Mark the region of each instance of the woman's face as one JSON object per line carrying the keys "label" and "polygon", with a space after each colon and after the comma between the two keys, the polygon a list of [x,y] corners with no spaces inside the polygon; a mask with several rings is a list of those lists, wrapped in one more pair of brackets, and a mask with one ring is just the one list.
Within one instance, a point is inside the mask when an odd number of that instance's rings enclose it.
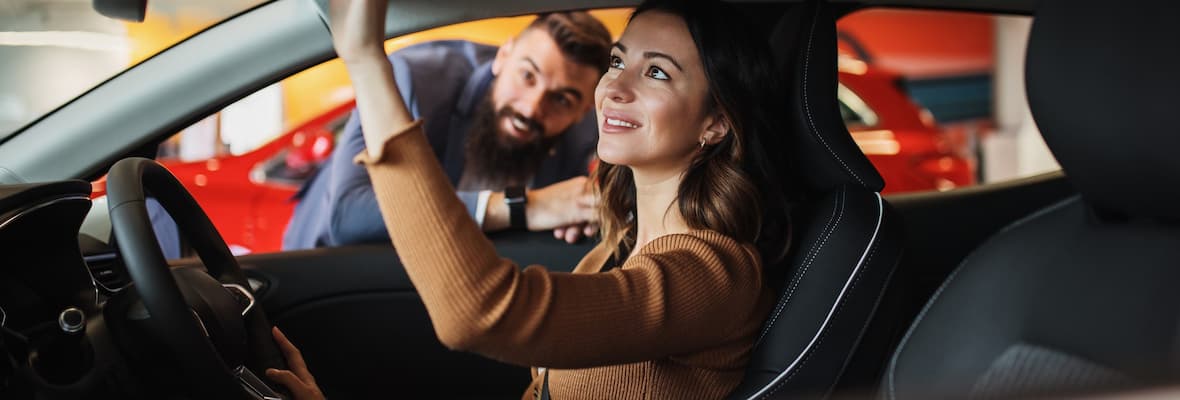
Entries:
{"label": "woman's face", "polygon": [[635,16],[611,51],[610,67],[600,80],[594,94],[599,128],[598,157],[609,163],[658,171],[680,172],[687,168],[704,137],[710,143],[716,142],[709,131],[716,118],[706,114],[707,79],[698,52],[685,23],[680,17],[659,11],[648,11]]}

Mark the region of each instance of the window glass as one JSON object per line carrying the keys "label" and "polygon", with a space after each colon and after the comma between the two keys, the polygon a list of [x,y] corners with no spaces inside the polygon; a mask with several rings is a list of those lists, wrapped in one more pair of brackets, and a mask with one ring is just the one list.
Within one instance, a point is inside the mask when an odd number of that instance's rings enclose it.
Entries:
{"label": "window glass", "polygon": [[[294,208],[293,197],[304,182],[312,177],[331,152],[353,109],[353,92],[343,65],[339,60],[332,60],[298,73],[259,91],[182,130],[161,143],[156,158],[175,175],[200,204],[235,254],[278,251],[281,247],[282,237]],[[494,45],[502,43],[520,31],[533,19],[532,15],[508,18],[497,18],[445,26],[391,39],[385,42],[386,51],[391,52],[414,44],[435,40],[463,40]],[[620,34],[630,13],[628,9],[591,10],[615,35]]]}
{"label": "window glass", "polygon": [[151,0],[148,5],[143,23],[133,23],[114,20],[97,13],[89,1],[32,0],[0,1],[0,61],[0,86],[6,89],[0,92],[0,140],[104,81],[196,33],[266,1],[264,0],[221,0],[211,1]]}
{"label": "window glass", "polygon": [[[1023,55],[1031,19],[1019,16],[1001,16],[979,13],[873,8],[851,13],[838,20],[841,112],[857,143],[885,178],[885,193],[952,189],[1032,175],[1059,168],[1036,131],[1023,94]],[[865,114],[850,101],[853,95],[873,114],[875,123],[866,122]]]}
{"label": "window glass", "polygon": [[[1028,175],[1056,168],[1028,116],[1022,87],[1010,87],[1022,77],[1023,51],[1030,19],[986,14],[867,8],[838,20],[839,109],[854,139],[886,180],[886,193],[952,189]],[[158,156],[192,192],[236,253],[277,251],[295,203],[290,200],[303,182],[312,177],[331,150],[352,108],[353,94],[341,62],[334,60],[305,70],[239,101],[176,134],[161,145]],[[533,17],[525,16],[456,24],[387,40],[387,52],[428,40],[459,39],[490,44],[500,44],[524,27]],[[615,35],[621,32],[630,10],[595,11]]]}

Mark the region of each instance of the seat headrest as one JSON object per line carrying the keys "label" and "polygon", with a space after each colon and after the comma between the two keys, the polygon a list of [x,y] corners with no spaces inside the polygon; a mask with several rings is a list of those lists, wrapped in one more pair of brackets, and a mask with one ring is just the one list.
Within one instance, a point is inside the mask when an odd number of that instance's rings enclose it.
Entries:
{"label": "seat headrest", "polygon": [[792,170],[799,173],[799,180],[808,190],[824,192],[841,185],[851,185],[863,187],[877,193],[885,186],[882,178],[856,144],[846,127],[840,114],[837,96],[837,45],[835,20],[829,6],[823,1],[810,0],[790,8],[779,20],[772,31],[770,42],[775,55],[776,68],[784,78],[785,94],[788,98],[786,114],[790,140]]}
{"label": "seat headrest", "polygon": [[1174,219],[1180,217],[1180,134],[1176,107],[1180,107],[1180,74],[1176,70],[1180,57],[1176,43],[1180,35],[1180,10],[1174,2],[1166,0],[1145,0],[1126,3],[1092,0],[1041,0],[1037,6],[1028,45],[1025,77],[1029,103],[1034,119],[1050,149],[1086,202],[1097,209],[1132,216]]}

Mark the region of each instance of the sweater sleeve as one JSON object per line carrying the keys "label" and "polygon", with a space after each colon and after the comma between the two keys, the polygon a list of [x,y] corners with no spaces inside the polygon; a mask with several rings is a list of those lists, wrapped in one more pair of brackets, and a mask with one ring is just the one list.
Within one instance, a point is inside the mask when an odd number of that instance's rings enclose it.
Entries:
{"label": "sweater sleeve", "polygon": [[622,266],[605,273],[579,274],[552,272],[538,265],[523,269],[497,255],[493,246],[472,221],[433,155],[417,122],[387,141],[375,160],[363,152],[356,157],[369,171],[386,226],[405,268],[425,304],[439,339],[451,349],[472,351],[510,363],[560,368],[579,368],[641,361],[707,349],[733,339],[748,320],[762,292],[760,265],[755,251],[721,234],[705,231],[661,237],[628,258]]}

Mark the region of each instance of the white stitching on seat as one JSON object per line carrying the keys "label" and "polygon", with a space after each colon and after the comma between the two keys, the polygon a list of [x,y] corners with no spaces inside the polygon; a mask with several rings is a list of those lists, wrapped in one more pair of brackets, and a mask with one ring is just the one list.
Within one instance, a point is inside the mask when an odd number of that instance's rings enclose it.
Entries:
{"label": "white stitching on seat", "polygon": [[832,216],[828,217],[827,223],[822,231],[823,236],[819,242],[813,243],[805,259],[804,265],[800,269],[792,278],[791,283],[786,294],[781,301],[778,302],[774,315],[770,321],[763,329],[755,345],[760,344],[762,340],[776,322],[781,313],[789,302],[798,286],[799,281],[804,277],[821,249],[826,245],[828,239],[839,224],[842,218],[845,207],[844,203],[845,199],[846,187],[841,187],[840,197],[833,199],[836,203],[833,207]]}
{"label": "white stitching on seat", "polygon": [[819,11],[821,7],[817,5],[815,13],[812,18],[812,24],[809,33],[807,48],[805,55],[802,90],[803,98],[803,107],[813,136],[820,141],[829,152],[843,167],[846,171],[856,179],[862,185],[866,184],[845,161],[836,153],[819,132],[814,122],[811,109],[810,103],[808,99],[808,83],[811,49],[818,17]]}
{"label": "white stitching on seat", "polygon": [[884,209],[883,200],[879,193],[874,193],[877,199],[878,205],[878,218],[872,235],[850,276],[841,290],[823,322],[820,327],[818,333],[812,339],[796,359],[785,369],[769,383],[749,398],[750,400],[764,395],[764,393],[773,386],[777,386],[779,381],[792,372],[800,361],[813,347],[821,337],[839,307],[840,303],[856,279],[860,270],[866,263],[869,253],[873,250],[878,237],[883,220]]}
{"label": "white stitching on seat", "polygon": [[[800,371],[801,371],[815,351],[808,351],[798,368],[796,368],[782,380],[778,380],[771,391],[763,396],[765,400],[778,391]],[[870,264],[873,256],[876,252],[878,248],[877,243],[870,243],[871,248],[867,256],[864,261],[865,266]],[[832,316],[833,321],[837,318],[845,303],[844,298],[839,298],[836,305],[837,311]],[[855,288],[860,278],[865,274],[854,273],[854,277],[848,289],[851,290]],[[828,331],[822,331],[818,340],[813,349],[817,349],[822,346],[823,339],[825,338]],[[866,319],[865,323],[861,329],[862,333],[867,326],[870,319]],[[878,302],[881,295],[884,291],[878,295]],[[860,334],[857,340],[859,343]]]}
{"label": "white stitching on seat", "polygon": [[909,328],[892,355],[887,371],[887,381],[888,386],[887,399],[896,399],[895,388],[895,370],[900,355],[914,332],[936,300],[955,278],[965,265],[969,263],[977,250],[991,242],[997,237],[1036,218],[1050,213],[1081,198],[1077,196],[1072,196],[1064,200],[1035,212],[1018,220],[1002,229],[987,239],[962,261],[930,298]]}

